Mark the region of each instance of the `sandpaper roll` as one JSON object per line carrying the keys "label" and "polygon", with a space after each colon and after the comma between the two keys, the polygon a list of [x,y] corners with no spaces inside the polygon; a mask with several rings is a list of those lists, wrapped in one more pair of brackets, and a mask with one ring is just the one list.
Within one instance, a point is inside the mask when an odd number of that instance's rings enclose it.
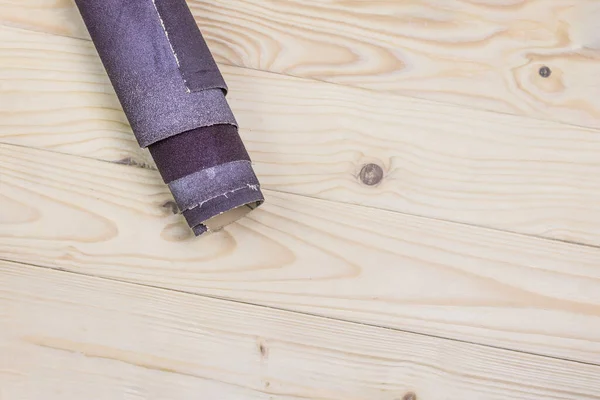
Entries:
{"label": "sandpaper roll", "polygon": [[252,168],[250,158],[238,133],[237,122],[226,100],[228,88],[185,0],[75,0],[80,12],[138,142],[141,147],[148,148],[164,181],[169,187],[179,208],[193,231],[198,235],[211,230],[215,230],[236,220],[264,202],[259,182]]}

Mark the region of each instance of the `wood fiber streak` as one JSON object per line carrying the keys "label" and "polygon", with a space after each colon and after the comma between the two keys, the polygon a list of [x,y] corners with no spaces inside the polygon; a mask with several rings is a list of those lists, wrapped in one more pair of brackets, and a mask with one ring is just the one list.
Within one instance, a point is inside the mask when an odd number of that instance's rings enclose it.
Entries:
{"label": "wood fiber streak", "polygon": [[[228,99],[242,128],[241,135],[251,155],[261,182],[268,189],[466,223],[572,242],[600,245],[600,157],[600,131],[551,122],[475,110],[234,67],[221,66],[231,89]],[[139,166],[154,166],[151,158],[138,147],[99,60],[89,42],[0,26],[0,141]],[[368,163],[377,166],[383,174],[377,184],[370,186],[361,179],[361,172]]]}
{"label": "wood fiber streak", "polygon": [[0,258],[100,276],[333,317],[593,363],[600,363],[600,249],[557,242],[351,205],[268,191],[264,208],[222,231],[201,239],[194,239],[181,216],[173,214],[171,197],[155,171],[10,145],[0,145]]}
{"label": "wood fiber streak", "polygon": [[0,323],[9,327],[0,331],[0,352],[7,357],[0,358],[0,393],[8,399],[24,398],[65,399],[85,398],[91,393],[99,400],[119,398],[172,399],[206,398],[276,400],[314,399],[324,400],[371,399],[382,400],[407,398],[412,392],[420,399],[458,398],[467,400],[496,399],[536,400],[540,398],[558,400],[598,400],[600,367],[587,365],[384,329],[122,283],[0,262]]}
{"label": "wood fiber streak", "polygon": [[[600,3],[595,0],[423,0],[405,1],[389,0],[367,1],[307,0],[190,0],[189,4],[217,60],[227,64],[447,102],[475,108],[566,122],[583,126],[600,127],[600,108],[596,94],[600,85],[598,70],[600,43],[596,28],[600,13]],[[0,0],[3,11],[0,23],[68,36],[88,38],[71,0]],[[545,65],[552,70],[552,75],[544,79],[538,72]]]}

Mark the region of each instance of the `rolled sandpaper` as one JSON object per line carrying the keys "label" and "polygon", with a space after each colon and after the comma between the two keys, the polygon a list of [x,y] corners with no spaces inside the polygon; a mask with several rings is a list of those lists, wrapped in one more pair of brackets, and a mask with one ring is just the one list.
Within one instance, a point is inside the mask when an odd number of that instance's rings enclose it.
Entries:
{"label": "rolled sandpaper", "polygon": [[260,205],[264,201],[259,182],[252,168],[250,158],[238,133],[237,123],[226,99],[228,88],[185,0],[75,0],[80,12],[138,142],[140,146],[148,148],[164,181],[169,187],[180,210],[196,235],[219,228],[234,221]]}

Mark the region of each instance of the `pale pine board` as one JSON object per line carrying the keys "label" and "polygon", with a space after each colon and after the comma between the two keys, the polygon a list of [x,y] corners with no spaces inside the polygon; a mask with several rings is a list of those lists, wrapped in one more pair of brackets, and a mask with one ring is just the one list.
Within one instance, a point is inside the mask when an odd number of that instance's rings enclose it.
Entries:
{"label": "pale pine board", "polygon": [[[468,109],[232,67],[222,67],[231,88],[229,99],[242,128],[242,136],[256,164],[256,170],[264,187],[274,190],[416,214],[568,241],[600,245],[600,131],[543,121]],[[119,162],[152,165],[152,161],[138,147],[95,51],[89,42],[0,26],[0,141]],[[367,187],[356,177],[365,163],[375,163],[384,167],[384,181],[376,187]]]}
{"label": "pale pine board", "polygon": [[60,272],[0,262],[0,332],[0,397],[13,400],[41,398],[48,400],[89,398],[92,392],[94,399],[140,398],[147,399],[259,399],[264,400],[322,399],[333,400],[363,399],[399,400],[412,391],[419,400],[455,399],[473,400],[510,399],[534,400],[543,399],[598,399],[600,367],[582,364],[305,315]]}
{"label": "pale pine board", "polygon": [[[505,1],[427,0],[405,1],[392,0],[343,2],[331,0],[191,0],[189,4],[217,60],[223,63],[372,89],[449,102],[471,107],[561,121],[585,126],[600,127],[600,103],[597,99],[600,82],[600,42],[596,26],[600,16],[600,2],[593,0],[541,0]],[[63,35],[89,38],[72,0],[0,0],[0,20],[7,24]],[[548,79],[540,77],[538,71],[545,64],[554,71]]]}
{"label": "pale pine board", "polygon": [[44,151],[0,144],[0,258],[190,292],[199,293],[486,344],[600,364],[600,249],[551,241],[356,206],[267,191],[267,204],[222,232],[195,240],[181,217],[173,214],[171,197],[155,171]]}

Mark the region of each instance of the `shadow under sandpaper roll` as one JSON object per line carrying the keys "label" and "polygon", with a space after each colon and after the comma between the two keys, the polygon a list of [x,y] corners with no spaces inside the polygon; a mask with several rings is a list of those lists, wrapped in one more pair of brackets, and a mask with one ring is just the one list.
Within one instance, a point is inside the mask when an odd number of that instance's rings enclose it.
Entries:
{"label": "shadow under sandpaper roll", "polygon": [[185,218],[196,235],[218,229],[242,217],[264,201],[259,182],[253,170],[250,158],[238,133],[237,123],[226,100],[227,86],[210,51],[199,30],[185,0],[75,0],[80,12],[138,142],[141,147],[148,148],[164,181],[168,186]]}

